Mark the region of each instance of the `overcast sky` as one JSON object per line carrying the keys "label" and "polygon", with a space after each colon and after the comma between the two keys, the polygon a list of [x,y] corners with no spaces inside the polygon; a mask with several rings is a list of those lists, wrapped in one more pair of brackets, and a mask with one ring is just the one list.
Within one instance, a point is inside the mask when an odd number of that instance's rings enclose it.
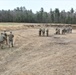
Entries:
{"label": "overcast sky", "polygon": [[45,11],[49,12],[51,7],[54,11],[55,8],[60,8],[58,9],[68,11],[72,8],[74,8],[75,11],[76,9],[76,0],[0,0],[0,10],[4,9],[5,10],[11,9],[11,10],[17,7],[23,6],[27,7],[25,8],[29,10],[30,9],[32,9],[33,12],[39,11],[41,7],[43,7]]}

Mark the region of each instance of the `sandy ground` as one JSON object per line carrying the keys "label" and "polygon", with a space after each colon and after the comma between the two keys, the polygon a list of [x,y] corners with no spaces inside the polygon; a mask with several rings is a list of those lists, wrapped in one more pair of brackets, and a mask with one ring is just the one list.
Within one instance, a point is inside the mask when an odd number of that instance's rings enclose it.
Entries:
{"label": "sandy ground", "polygon": [[14,36],[15,34],[14,41],[14,48],[10,48],[7,46],[2,50],[1,48],[0,51],[0,75],[75,75],[76,73],[76,29],[75,31],[74,29],[72,34],[60,35],[54,35],[55,31],[54,32],[54,28],[49,28],[50,32],[49,30],[49,37],[39,37],[38,34],[38,28],[32,28],[28,29],[30,28],[26,29],[13,31]]}

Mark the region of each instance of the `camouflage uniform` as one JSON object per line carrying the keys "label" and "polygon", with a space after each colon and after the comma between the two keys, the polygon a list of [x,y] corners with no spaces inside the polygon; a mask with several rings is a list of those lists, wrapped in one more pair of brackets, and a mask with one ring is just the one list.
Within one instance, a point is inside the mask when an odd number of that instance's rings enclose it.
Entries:
{"label": "camouflage uniform", "polygon": [[9,44],[9,48],[11,44],[12,48],[13,46],[13,40],[14,36],[11,31],[9,35],[8,34]]}

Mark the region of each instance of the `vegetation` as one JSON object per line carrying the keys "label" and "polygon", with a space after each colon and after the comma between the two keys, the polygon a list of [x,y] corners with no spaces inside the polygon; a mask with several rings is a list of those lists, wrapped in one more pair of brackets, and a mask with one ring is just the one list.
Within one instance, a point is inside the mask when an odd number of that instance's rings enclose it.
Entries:
{"label": "vegetation", "polygon": [[54,11],[53,11],[51,8],[49,12],[45,12],[43,8],[40,9],[40,11],[38,11],[35,13],[32,12],[32,10],[28,10],[24,7],[18,7],[13,10],[0,10],[0,22],[19,22],[34,23],[63,23],[72,24],[76,24],[76,11],[75,13],[73,8],[71,8],[71,10],[66,12],[65,10],[60,11],[57,7]]}

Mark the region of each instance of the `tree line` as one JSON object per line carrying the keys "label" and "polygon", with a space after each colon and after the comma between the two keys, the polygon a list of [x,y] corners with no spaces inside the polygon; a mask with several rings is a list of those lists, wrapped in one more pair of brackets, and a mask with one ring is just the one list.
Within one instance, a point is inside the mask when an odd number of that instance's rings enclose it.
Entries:
{"label": "tree line", "polygon": [[61,23],[72,24],[76,24],[76,13],[72,7],[69,11],[66,12],[65,10],[60,11],[58,8],[55,8],[55,10],[50,9],[50,11],[49,12],[45,12],[43,7],[42,9],[41,7],[40,11],[38,11],[35,13],[34,14],[32,10],[28,10],[24,7],[18,7],[13,10],[0,10],[0,22],[19,22],[34,23]]}

